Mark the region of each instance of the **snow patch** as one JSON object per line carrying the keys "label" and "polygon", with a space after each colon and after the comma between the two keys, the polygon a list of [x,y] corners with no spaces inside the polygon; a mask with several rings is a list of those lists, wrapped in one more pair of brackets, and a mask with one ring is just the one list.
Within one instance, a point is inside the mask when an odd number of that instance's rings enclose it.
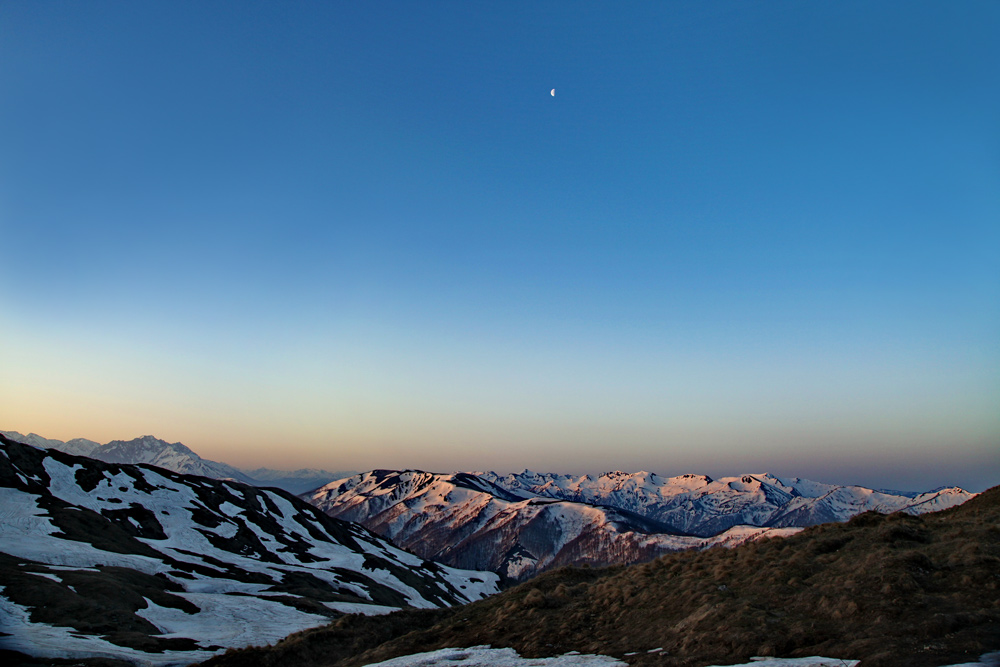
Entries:
{"label": "snow patch", "polygon": [[996,667],[1000,666],[1000,651],[988,653],[983,655],[978,662],[972,663],[965,663],[947,666],[950,667]]}
{"label": "snow patch", "polygon": [[[789,658],[752,657],[750,663],[745,663],[738,665],[730,665],[725,667],[856,667],[861,660],[842,659],[819,657]],[[723,667],[714,665],[710,667]]]}
{"label": "snow patch", "polygon": [[27,609],[0,596],[0,625],[9,636],[0,636],[0,649],[18,651],[39,658],[105,658],[131,661],[140,667],[164,667],[189,664],[194,661],[207,660],[215,651],[198,651],[147,653],[119,646],[94,636],[81,635],[71,628],[31,622]]}
{"label": "snow patch", "polygon": [[350,603],[344,602],[323,602],[324,605],[332,610],[342,613],[347,614],[383,615],[394,612],[399,610],[399,608],[373,604]]}
{"label": "snow patch", "polygon": [[258,597],[234,596],[189,592],[175,594],[195,604],[202,611],[197,614],[190,614],[178,609],[159,606],[146,598],[147,608],[138,610],[136,614],[156,625],[164,638],[179,637],[190,638],[203,645],[217,644],[226,647],[237,647],[272,644],[294,632],[328,623],[328,618],[295,610],[283,604]]}
{"label": "snow patch", "polygon": [[465,649],[451,648],[406,656],[371,664],[365,667],[454,667],[458,665],[464,667],[626,667],[626,663],[608,656],[572,653],[550,658],[523,659],[514,649],[508,648],[494,649],[487,645]]}

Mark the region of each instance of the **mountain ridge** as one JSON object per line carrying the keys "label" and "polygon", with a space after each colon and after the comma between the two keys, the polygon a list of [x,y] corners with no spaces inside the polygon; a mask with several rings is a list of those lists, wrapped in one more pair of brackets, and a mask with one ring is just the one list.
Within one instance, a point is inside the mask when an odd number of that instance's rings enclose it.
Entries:
{"label": "mountain ridge", "polygon": [[528,494],[605,505],[628,510],[703,537],[713,535],[735,525],[747,525],[781,527],[814,525],[830,521],[841,521],[862,512],[872,510],[883,512],[904,511],[919,513],[954,506],[976,496],[958,487],[944,487],[928,492],[896,495],[856,485],[833,485],[792,477],[778,477],[767,473],[743,475],[714,479],[706,475],[686,474],[668,478],[645,471],[634,473],[614,471],[595,477],[526,471],[506,475],[486,471],[476,474],[516,494]]}

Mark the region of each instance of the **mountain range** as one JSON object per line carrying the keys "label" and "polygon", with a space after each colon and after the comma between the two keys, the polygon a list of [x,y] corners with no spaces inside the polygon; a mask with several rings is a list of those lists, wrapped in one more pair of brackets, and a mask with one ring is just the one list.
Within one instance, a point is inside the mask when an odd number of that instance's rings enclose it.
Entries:
{"label": "mountain range", "polygon": [[436,608],[469,602],[498,591],[496,574],[453,569],[409,554],[360,526],[331,518],[286,491],[178,473],[150,465],[115,464],[24,444],[0,435],[0,650],[48,658],[115,658],[146,664],[189,664],[229,647],[264,644],[347,613],[380,614],[402,608]]}
{"label": "mountain range", "polygon": [[733,546],[761,538],[792,535],[806,526],[832,521],[844,521],[864,511],[922,513],[959,505],[975,495],[954,487],[921,494],[906,494],[824,484],[796,478],[779,478],[766,474],[713,479],[699,474],[665,478],[649,473],[610,472],[596,477],[525,472],[503,476],[491,472],[440,474],[417,471],[374,470],[333,482],[301,497],[333,517],[355,521],[423,557],[458,567],[493,571],[510,581],[521,581],[549,569],[565,565],[603,566],[647,561],[668,552],[721,545]]}
{"label": "mountain range", "polygon": [[[954,508],[922,514],[864,512],[845,522],[815,525],[783,539],[765,539],[728,549],[695,550],[664,555],[647,563],[611,568],[558,568],[481,601],[445,610],[399,612],[380,619],[339,619],[329,626],[300,632],[271,647],[244,649],[211,659],[204,667],[250,667],[286,665],[301,667],[360,667],[403,656],[399,665],[474,664],[474,648],[511,648],[532,661],[496,663],[510,665],[542,664],[539,658],[561,655],[568,666],[579,653],[610,656],[633,667],[696,667],[742,663],[784,665],[850,664],[859,659],[863,667],[938,667],[960,663],[965,667],[994,665],[1000,654],[979,657],[1000,647],[1000,487],[995,487]],[[436,662],[419,654],[448,648],[453,663]],[[764,662],[766,656],[801,660]],[[576,664],[592,664],[584,654]],[[825,662],[808,656],[828,656]]]}
{"label": "mountain range", "polygon": [[803,527],[833,521],[844,521],[867,510],[885,513],[900,511],[917,514],[949,508],[963,503],[975,495],[957,487],[944,487],[923,493],[909,493],[821,483],[798,478],[779,477],[766,473],[714,479],[704,475],[688,474],[667,478],[645,471],[634,473],[615,471],[593,477],[589,475],[575,476],[527,471],[501,476],[491,472],[476,474],[519,497],[545,497],[619,508],[670,526],[675,530],[702,536],[713,536],[735,525],[778,527]]}
{"label": "mountain range", "polygon": [[197,475],[218,479],[229,479],[262,487],[277,487],[294,494],[300,494],[352,473],[347,471],[335,472],[312,469],[289,471],[260,468],[253,470],[243,470],[220,462],[204,459],[180,442],[170,443],[150,435],[127,441],[115,440],[105,444],[82,438],[65,441],[45,438],[33,433],[26,435],[13,431],[0,431],[4,435],[13,440],[31,445],[97,459],[108,463],[149,464],[179,473]]}
{"label": "mountain range", "polygon": [[[729,542],[741,542],[773,531],[766,529],[735,529],[723,535],[704,538],[682,534],[666,524],[617,508],[511,492],[481,476],[464,472],[447,475],[413,471],[378,470],[337,481],[302,497],[331,516],[358,522],[401,546],[421,555],[459,568],[477,562],[477,568],[496,572],[508,580],[522,580],[551,567],[586,564],[596,566],[645,561],[667,552]],[[796,529],[777,531],[787,535]]]}
{"label": "mountain range", "polygon": [[80,437],[66,442],[1,430],[14,440],[118,464],[149,464],[179,473],[286,489],[315,505],[331,516],[358,522],[420,556],[456,567],[492,571],[509,581],[521,581],[553,567],[585,564],[599,566],[647,561],[670,551],[705,548],[718,544],[732,546],[762,537],[789,535],[806,526],[844,520],[865,511],[922,513],[958,505],[975,495],[953,486],[924,493],[908,493],[820,483],[802,479],[760,474],[715,479],[695,473],[666,478],[649,472],[610,472],[597,476],[523,472],[503,475],[492,472],[440,474],[417,471],[376,471],[349,475],[321,470],[278,471],[269,469],[244,470],[203,458],[181,443],[170,443],[152,436],[101,444]]}

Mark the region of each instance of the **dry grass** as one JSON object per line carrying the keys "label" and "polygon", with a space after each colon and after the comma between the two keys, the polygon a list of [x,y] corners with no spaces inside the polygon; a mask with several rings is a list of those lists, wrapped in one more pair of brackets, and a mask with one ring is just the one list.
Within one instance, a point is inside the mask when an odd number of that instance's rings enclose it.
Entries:
{"label": "dry grass", "polygon": [[0,649],[0,665],[7,667],[135,667],[134,663],[128,661],[108,658],[66,658],[62,659],[56,658],[40,658],[32,657],[16,651],[4,650]]}
{"label": "dry grass", "polygon": [[[295,635],[273,649],[255,649],[253,662],[240,661],[238,650],[212,661],[213,665],[330,665],[354,667],[414,652],[482,644],[513,647],[529,658],[573,651],[614,655],[663,647],[666,655],[638,655],[625,658],[630,664],[682,666],[744,661],[755,655],[805,656],[810,655],[863,659],[863,667],[927,667],[975,659],[984,651],[1000,649],[1000,486],[957,508],[925,516],[864,514],[847,523],[816,526],[792,538],[767,540],[736,548],[672,554],[642,565],[601,570],[569,568],[549,572],[493,598],[445,612],[431,625],[425,617],[397,615],[375,619],[340,620],[333,626]],[[340,648],[331,652],[306,650],[305,645],[321,641]]]}
{"label": "dry grass", "polygon": [[441,621],[452,613],[451,609],[436,610],[405,610],[384,616],[347,615],[324,627],[295,633],[284,639],[276,647],[255,647],[239,650],[230,650],[201,664],[207,667],[221,665],[228,667],[269,667],[275,665],[308,665],[335,664],[377,647],[394,638],[415,630],[428,628]]}

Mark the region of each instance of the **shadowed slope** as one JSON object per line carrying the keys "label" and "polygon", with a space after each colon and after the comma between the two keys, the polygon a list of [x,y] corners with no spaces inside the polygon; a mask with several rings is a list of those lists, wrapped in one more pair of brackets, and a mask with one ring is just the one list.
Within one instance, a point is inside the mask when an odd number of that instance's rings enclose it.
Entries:
{"label": "shadowed slope", "polygon": [[316,626],[347,612],[379,613],[402,607],[430,608],[466,602],[497,591],[495,574],[454,570],[403,552],[359,526],[333,519],[286,492],[177,473],[147,465],[114,464],[19,443],[0,435],[0,649],[49,658],[107,657],[145,664],[183,664],[204,659],[222,648],[274,641],[296,630]]}

